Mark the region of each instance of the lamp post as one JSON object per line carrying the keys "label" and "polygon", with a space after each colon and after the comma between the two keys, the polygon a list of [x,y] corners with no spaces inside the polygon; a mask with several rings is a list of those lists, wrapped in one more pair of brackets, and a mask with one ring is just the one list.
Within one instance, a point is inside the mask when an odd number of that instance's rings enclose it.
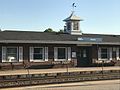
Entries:
{"label": "lamp post", "polygon": [[28,65],[24,62],[23,61],[24,69],[25,69],[27,70],[27,74],[29,79],[30,86],[32,82],[31,81],[31,77]]}
{"label": "lamp post", "polygon": [[102,64],[102,79],[103,77],[104,72],[103,71],[104,71],[103,66],[104,68],[104,61],[103,59]]}

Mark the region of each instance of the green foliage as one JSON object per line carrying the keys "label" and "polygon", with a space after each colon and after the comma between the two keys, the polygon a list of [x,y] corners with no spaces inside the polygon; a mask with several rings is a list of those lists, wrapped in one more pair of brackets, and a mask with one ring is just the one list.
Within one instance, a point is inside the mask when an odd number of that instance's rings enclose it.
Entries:
{"label": "green foliage", "polygon": [[46,29],[44,32],[56,32],[52,30],[54,29],[51,28]]}
{"label": "green foliage", "polygon": [[[52,30],[54,29],[51,28],[46,29],[44,32],[56,32]],[[57,32],[60,33],[64,33],[64,30],[61,29]]]}

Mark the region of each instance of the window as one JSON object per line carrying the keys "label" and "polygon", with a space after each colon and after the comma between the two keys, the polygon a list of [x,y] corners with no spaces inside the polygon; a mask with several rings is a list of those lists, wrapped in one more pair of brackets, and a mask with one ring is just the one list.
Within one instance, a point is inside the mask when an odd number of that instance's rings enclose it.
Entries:
{"label": "window", "polygon": [[54,47],[54,60],[57,61],[66,61],[66,60],[70,61],[71,59],[71,47]]}
{"label": "window", "polygon": [[6,50],[6,60],[10,62],[14,61],[18,61],[18,52],[17,54],[18,50],[17,47],[7,47]]}
{"label": "window", "polygon": [[73,30],[79,30],[78,26],[79,26],[78,22],[73,22]]}
{"label": "window", "polygon": [[58,48],[58,59],[66,59],[66,54],[65,51],[66,53],[66,48]]}
{"label": "window", "polygon": [[36,60],[40,60],[44,58],[44,57],[43,54],[44,56],[43,49],[44,48],[34,48],[33,59]]}
{"label": "window", "polygon": [[101,51],[101,59],[107,59],[108,57],[108,49],[106,48],[102,48]]}
{"label": "window", "polygon": [[29,56],[30,54],[29,58],[31,62],[42,62],[40,61],[44,62],[42,61],[48,61],[48,47],[30,47],[29,50]]}

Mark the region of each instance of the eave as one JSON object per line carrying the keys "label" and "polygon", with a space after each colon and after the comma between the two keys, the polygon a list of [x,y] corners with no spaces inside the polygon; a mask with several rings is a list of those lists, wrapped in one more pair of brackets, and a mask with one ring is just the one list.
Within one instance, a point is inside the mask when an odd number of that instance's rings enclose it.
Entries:
{"label": "eave", "polygon": [[89,44],[87,45],[92,44],[95,45],[93,44],[104,45],[120,45],[120,42],[88,42],[74,41],[56,41],[50,40],[52,41],[48,40],[44,41],[46,40],[0,40],[0,43],[6,43],[7,44],[12,43],[16,43],[21,44],[19,43],[24,44],[31,44],[29,43],[34,44],[70,44],[74,45],[83,44]]}

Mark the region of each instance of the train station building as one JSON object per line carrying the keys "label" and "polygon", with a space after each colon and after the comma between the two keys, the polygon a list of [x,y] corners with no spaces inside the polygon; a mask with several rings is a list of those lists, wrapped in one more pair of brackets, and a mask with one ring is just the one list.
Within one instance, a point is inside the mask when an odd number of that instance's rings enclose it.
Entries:
{"label": "train station building", "polygon": [[115,35],[95,34],[86,34],[81,32],[80,27],[80,21],[82,21],[82,19],[74,14],[74,12],[72,12],[70,16],[68,18],[64,19],[65,24],[64,29],[64,33],[52,32],[45,32],[25,31],[0,31],[0,68],[24,68],[24,66],[26,66],[32,68],[51,68],[66,67],[66,65],[69,67],[75,67],[94,66],[99,66],[103,64],[108,66],[113,65],[111,66],[120,65],[120,35]]}

